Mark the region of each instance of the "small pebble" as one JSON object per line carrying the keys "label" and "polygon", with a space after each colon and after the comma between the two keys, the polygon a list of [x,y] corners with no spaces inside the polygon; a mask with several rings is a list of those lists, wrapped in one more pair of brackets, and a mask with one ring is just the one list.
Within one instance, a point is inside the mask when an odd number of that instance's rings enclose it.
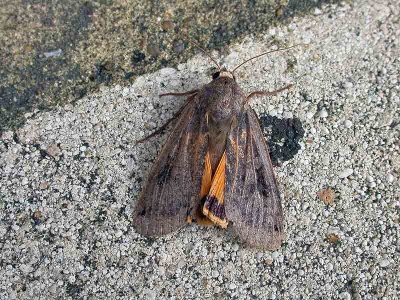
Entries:
{"label": "small pebble", "polygon": [[277,116],[278,113],[276,109],[272,109],[269,114],[271,115],[269,116]]}
{"label": "small pebble", "polygon": [[239,245],[237,244],[233,244],[232,246],[232,250],[236,252],[237,251],[239,250]]}
{"label": "small pebble", "polygon": [[327,127],[323,126],[321,126],[320,129],[322,134],[327,135],[329,135],[329,129]]}
{"label": "small pebble", "polygon": [[183,41],[181,40],[174,40],[172,44],[173,50],[175,54],[179,54],[183,52],[185,49],[185,45]]}
{"label": "small pebble", "polygon": [[388,183],[392,183],[394,180],[394,176],[393,175],[389,173],[386,177],[386,179]]}
{"label": "small pebble", "polygon": [[63,53],[62,49],[56,49],[58,50],[48,51],[50,52],[45,52],[43,53],[46,58],[59,56]]}
{"label": "small pebble", "polygon": [[345,120],[344,125],[347,129],[348,128],[352,127],[353,124],[352,121],[348,120]]}
{"label": "small pebble", "polygon": [[43,190],[47,189],[49,185],[46,181],[42,181],[41,183],[40,181],[39,188],[39,189]]}
{"label": "small pebble", "polygon": [[164,68],[160,70],[160,74],[163,76],[169,76],[176,73],[177,72],[176,69],[172,68]]}
{"label": "small pebble", "polygon": [[161,52],[158,45],[154,43],[150,43],[147,47],[147,52],[148,52],[150,56],[155,57],[157,57]]}
{"label": "small pebble", "polygon": [[386,259],[383,260],[379,262],[381,263],[379,263],[382,268],[385,268],[389,266],[390,265],[390,261]]}
{"label": "small pebble", "polygon": [[21,264],[20,267],[21,272],[26,275],[32,272],[33,270],[32,266],[25,264]]}
{"label": "small pebble", "polygon": [[344,88],[347,89],[349,89],[353,87],[353,83],[349,82],[345,82],[344,84]]}
{"label": "small pebble", "polygon": [[41,215],[41,211],[38,210],[34,212],[32,216],[32,217],[34,220],[38,220],[40,219],[42,214]]}
{"label": "small pebble", "polygon": [[315,8],[314,11],[314,15],[319,15],[323,12],[318,8]]}
{"label": "small pebble", "polygon": [[342,171],[338,174],[339,178],[346,178],[353,174],[354,171],[352,170],[354,169],[348,168]]}
{"label": "small pebble", "polygon": [[289,119],[293,118],[293,113],[289,111],[285,112],[284,111],[283,117]]}
{"label": "small pebble", "polygon": [[55,157],[59,154],[60,150],[60,149],[56,144],[52,144],[47,148],[47,152],[50,156]]}
{"label": "small pebble", "polygon": [[329,165],[330,161],[329,157],[328,156],[324,156],[321,158],[321,162],[325,165]]}
{"label": "small pebble", "polygon": [[324,109],[322,109],[322,110],[317,113],[317,114],[320,118],[324,118],[328,117],[328,112]]}
{"label": "small pebble", "polygon": [[123,96],[127,96],[129,94],[130,90],[128,87],[125,87],[122,92]]}
{"label": "small pebble", "polygon": [[368,185],[369,187],[373,188],[377,186],[376,182],[372,181],[373,182],[369,182]]}
{"label": "small pebble", "polygon": [[347,300],[351,300],[351,296],[349,292],[343,292],[339,295],[341,299]]}
{"label": "small pebble", "polygon": [[172,21],[168,20],[163,20],[165,21],[162,21],[161,25],[163,29],[168,30],[170,30],[174,28],[174,23]]}
{"label": "small pebble", "polygon": [[369,174],[366,178],[368,182],[373,182],[374,180],[375,179],[371,176]]}

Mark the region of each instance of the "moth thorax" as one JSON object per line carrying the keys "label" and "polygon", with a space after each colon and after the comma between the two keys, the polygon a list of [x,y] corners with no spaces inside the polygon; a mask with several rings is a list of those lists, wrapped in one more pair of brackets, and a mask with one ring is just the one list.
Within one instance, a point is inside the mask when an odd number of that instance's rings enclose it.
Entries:
{"label": "moth thorax", "polygon": [[232,73],[228,71],[223,69],[223,70],[220,71],[220,73],[219,77],[227,77],[233,79],[234,79],[234,78]]}
{"label": "moth thorax", "polygon": [[230,105],[229,104],[227,105],[219,105],[215,107],[211,110],[209,112],[211,118],[216,122],[220,122],[231,118],[232,114],[232,109]]}

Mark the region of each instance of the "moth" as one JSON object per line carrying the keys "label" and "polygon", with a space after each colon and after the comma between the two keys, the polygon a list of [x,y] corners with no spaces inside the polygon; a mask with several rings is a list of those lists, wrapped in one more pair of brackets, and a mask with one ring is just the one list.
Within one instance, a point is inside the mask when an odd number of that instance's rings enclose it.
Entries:
{"label": "moth", "polygon": [[161,95],[187,96],[187,100],[175,116],[150,137],[164,129],[171,121],[175,124],[152,168],[136,205],[133,220],[136,230],[144,236],[156,237],[168,234],[193,221],[205,226],[218,226],[224,228],[232,226],[241,241],[247,246],[271,250],[279,248],[284,240],[283,215],[281,199],[269,154],[268,147],[264,139],[256,114],[249,104],[251,98],[258,95],[272,96],[291,87],[291,84],[273,92],[256,91],[246,95],[239,86],[234,75],[235,70],[250,60],[269,53],[294,47],[283,48],[264,53],[245,61],[231,71],[221,66],[207,53],[199,47],[216,65],[219,70],[212,75],[212,81],[198,89],[183,93],[170,93]]}

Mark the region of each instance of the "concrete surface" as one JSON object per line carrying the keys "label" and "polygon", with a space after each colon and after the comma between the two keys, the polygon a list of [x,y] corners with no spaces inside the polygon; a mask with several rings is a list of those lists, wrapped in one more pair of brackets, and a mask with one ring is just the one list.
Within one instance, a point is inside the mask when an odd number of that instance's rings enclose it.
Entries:
{"label": "concrete surface", "polygon": [[367,1],[357,6],[344,3],[339,6],[325,6],[309,15],[294,17],[288,25],[271,28],[259,38],[248,37],[226,50],[226,54],[211,52],[221,63],[231,68],[243,60],[273,47],[277,38],[284,45],[309,42],[310,48],[301,47],[267,56],[246,65],[237,72],[238,81],[244,90],[276,89],[289,82],[295,84],[291,90],[274,97],[256,99],[252,105],[259,115],[299,119],[305,132],[301,142],[301,149],[294,157],[275,168],[282,193],[287,237],[284,246],[276,252],[261,252],[243,248],[229,230],[188,225],[177,233],[158,239],[147,239],[137,234],[131,224],[132,209],[165,134],[135,147],[134,142],[159,126],[177,110],[184,100],[176,97],[158,98],[159,93],[170,91],[186,91],[208,82],[213,65],[201,54],[174,68],[168,67],[138,77],[131,86],[106,87],[77,101],[50,111],[35,110],[25,115],[26,124],[17,130],[3,132],[0,144],[0,232],[1,240],[0,299],[345,299],[396,299],[399,294],[399,215],[400,211],[399,88],[400,52],[399,1]]}

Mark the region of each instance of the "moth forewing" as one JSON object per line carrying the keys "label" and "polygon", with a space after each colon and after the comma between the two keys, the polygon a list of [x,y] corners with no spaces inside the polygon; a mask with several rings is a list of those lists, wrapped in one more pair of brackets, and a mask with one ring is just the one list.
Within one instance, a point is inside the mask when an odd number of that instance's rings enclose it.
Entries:
{"label": "moth forewing", "polygon": [[176,230],[185,224],[190,211],[196,203],[193,203],[197,197],[197,192],[200,188],[203,162],[203,158],[205,155],[207,144],[203,142],[199,146],[198,141],[203,134],[201,131],[201,118],[200,111],[196,110],[196,97],[193,98],[179,115],[174,127],[166,141],[149,174],[147,181],[137,202],[134,214],[133,222],[137,230],[144,235],[149,236],[158,236],[170,233]]}
{"label": "moth forewing", "polygon": [[235,141],[227,144],[227,154],[226,211],[228,220],[232,221],[235,231],[239,234],[239,238],[248,245],[272,250],[280,247],[284,237],[283,230],[283,217],[280,197],[268,151],[268,148],[264,140],[255,112],[251,109],[245,109],[238,118],[238,127],[230,133],[229,141]]}

